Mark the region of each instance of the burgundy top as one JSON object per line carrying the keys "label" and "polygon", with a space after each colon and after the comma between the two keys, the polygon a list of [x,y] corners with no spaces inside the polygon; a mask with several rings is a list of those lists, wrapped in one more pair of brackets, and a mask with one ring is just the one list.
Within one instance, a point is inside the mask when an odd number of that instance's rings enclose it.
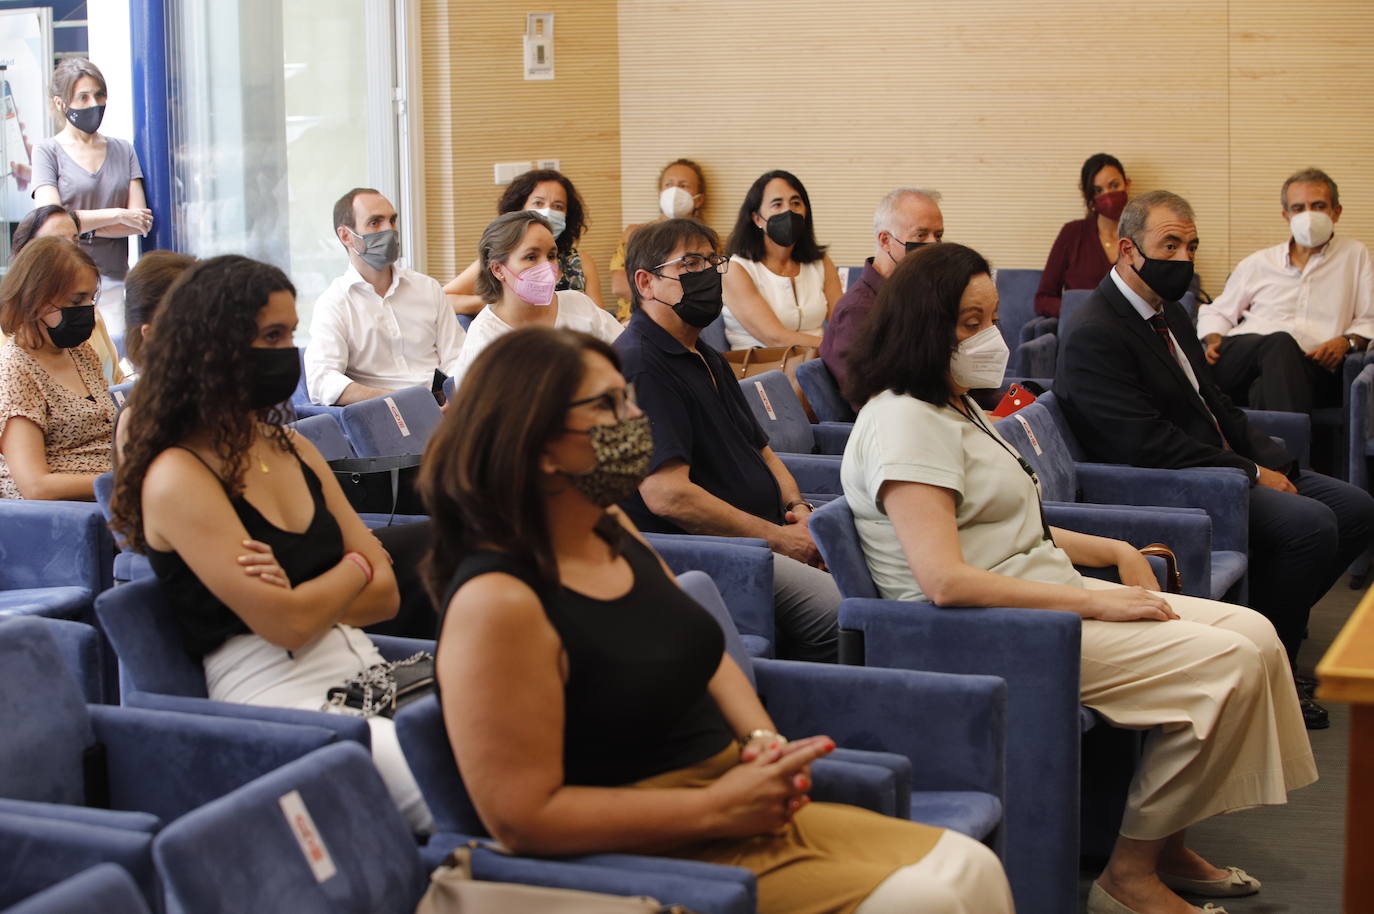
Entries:
{"label": "burgundy top", "polygon": [[1046,263],[1035,298],[1035,314],[1056,318],[1060,311],[1062,291],[1066,289],[1095,289],[1111,269],[1112,264],[1108,259],[1099,237],[1096,213],[1083,219],[1071,221],[1064,225],[1054,243]]}
{"label": "burgundy top", "polygon": [[[818,354],[844,393],[848,377],[847,364],[847,352],[856,339],[864,321],[872,308],[884,278],[873,266],[873,257],[866,259],[864,268],[858,280],[853,283],[836,303],[829,318]],[[860,406],[851,403],[856,412]]]}

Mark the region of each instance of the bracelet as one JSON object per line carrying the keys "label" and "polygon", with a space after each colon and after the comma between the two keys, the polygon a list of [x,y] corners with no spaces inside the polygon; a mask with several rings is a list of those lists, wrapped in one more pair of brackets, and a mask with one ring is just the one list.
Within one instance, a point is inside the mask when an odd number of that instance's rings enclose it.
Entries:
{"label": "bracelet", "polygon": [[738,738],[738,743],[742,749],[755,739],[760,739],[771,738],[780,744],[784,745],[788,742],[787,738],[771,730],[765,729],[754,729],[744,736]]}
{"label": "bracelet", "polygon": [[785,511],[791,511],[794,507],[803,506],[814,512],[816,507],[808,501],[799,499],[791,502],[785,505]]}
{"label": "bracelet", "polygon": [[349,551],[344,554],[343,559],[351,561],[361,569],[365,576],[365,584],[370,584],[374,576],[374,571],[372,566],[368,559],[360,553],[356,551]]}

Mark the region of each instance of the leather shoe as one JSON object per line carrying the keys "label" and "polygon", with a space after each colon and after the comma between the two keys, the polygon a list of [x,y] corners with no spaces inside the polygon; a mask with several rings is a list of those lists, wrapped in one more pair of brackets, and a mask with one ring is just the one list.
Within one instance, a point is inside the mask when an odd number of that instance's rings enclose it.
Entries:
{"label": "leather shoe", "polygon": [[[1086,910],[1087,914],[1139,914],[1137,912],[1123,904],[1113,897],[1095,881],[1092,885],[1088,896]],[[1201,910],[1206,914],[1227,914],[1226,909],[1207,902]]]}
{"label": "leather shoe", "polygon": [[1313,677],[1298,675],[1294,675],[1294,680],[1299,696],[1303,698],[1311,699],[1315,697],[1315,692],[1318,685],[1318,680]]}
{"label": "leather shoe", "polygon": [[1242,869],[1232,866],[1226,867],[1228,876],[1215,880],[1200,880],[1160,873],[1159,878],[1168,887],[1176,891],[1208,897],[1237,897],[1255,894],[1261,889],[1261,883]]}
{"label": "leather shoe", "polygon": [[1327,729],[1330,725],[1328,713],[1326,709],[1311,698],[1302,697],[1299,701],[1306,729],[1311,730]]}

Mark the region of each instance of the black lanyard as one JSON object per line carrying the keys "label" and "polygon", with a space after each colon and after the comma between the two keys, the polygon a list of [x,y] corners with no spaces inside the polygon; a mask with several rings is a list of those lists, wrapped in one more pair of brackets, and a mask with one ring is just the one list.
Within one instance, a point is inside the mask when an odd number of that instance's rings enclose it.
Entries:
{"label": "black lanyard", "polygon": [[1041,485],[1037,474],[1031,465],[1022,456],[1009,446],[989,427],[981,419],[975,418],[975,414],[981,410],[967,394],[961,397],[965,410],[956,410],[1016,460],[1022,470],[1030,477],[1035,489],[1037,506],[1041,521],[1044,538],[1052,543],[1055,542],[1045,514],[1041,494]]}

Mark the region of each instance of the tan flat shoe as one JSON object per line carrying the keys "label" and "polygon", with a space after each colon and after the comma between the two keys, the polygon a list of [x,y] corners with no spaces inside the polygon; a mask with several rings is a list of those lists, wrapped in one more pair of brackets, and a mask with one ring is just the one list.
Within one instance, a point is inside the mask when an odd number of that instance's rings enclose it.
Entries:
{"label": "tan flat shoe", "polygon": [[[1087,900],[1087,914],[1140,914],[1113,898],[1099,883],[1093,882]],[[1201,910],[1206,914],[1227,914],[1226,909],[1207,903]]]}
{"label": "tan flat shoe", "polygon": [[1176,891],[1210,897],[1238,897],[1256,894],[1261,888],[1261,882],[1238,867],[1228,866],[1228,877],[1215,880],[1197,880],[1160,873],[1159,878],[1167,886]]}

